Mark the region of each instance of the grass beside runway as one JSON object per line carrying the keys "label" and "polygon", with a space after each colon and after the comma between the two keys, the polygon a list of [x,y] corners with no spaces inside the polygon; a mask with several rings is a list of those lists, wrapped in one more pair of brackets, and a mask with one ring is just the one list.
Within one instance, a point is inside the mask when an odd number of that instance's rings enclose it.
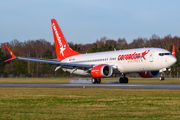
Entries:
{"label": "grass beside runway", "polygon": [[[71,78],[0,78],[0,83],[70,83],[71,80],[80,79],[77,77],[73,77]],[[141,83],[149,84],[147,83],[152,84],[160,84],[167,83],[176,84],[180,84],[180,78],[167,78],[163,81],[160,81],[159,78],[145,78],[147,79],[143,78],[129,78],[129,83],[139,83],[143,84]],[[105,83],[109,81],[114,82],[112,81],[117,81],[119,80],[118,76],[117,78],[102,78],[101,83]],[[86,79],[87,81],[92,79],[90,78],[80,78],[84,80]]]}
{"label": "grass beside runway", "polygon": [[123,120],[130,119],[145,119],[143,120],[152,119],[159,119],[167,120],[171,119],[176,120],[174,119],[180,120],[180,90],[155,90],[133,89],[76,89],[50,88],[0,88],[0,119],[62,119],[119,119]]}

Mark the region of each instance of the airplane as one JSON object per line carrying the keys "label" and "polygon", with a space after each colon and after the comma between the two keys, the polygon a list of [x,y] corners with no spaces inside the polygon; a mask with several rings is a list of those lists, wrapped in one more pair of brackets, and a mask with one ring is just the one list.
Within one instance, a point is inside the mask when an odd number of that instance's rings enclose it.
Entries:
{"label": "airplane", "polygon": [[164,74],[164,72],[169,71],[171,67],[175,64],[177,60],[175,56],[175,46],[173,45],[172,53],[164,49],[160,48],[141,48],[133,49],[119,50],[102,52],[90,53],[82,54],[71,49],[67,43],[64,36],[55,19],[51,19],[51,22],[54,39],[57,58],[53,59],[33,58],[18,57],[14,55],[12,51],[5,45],[12,57],[12,58],[9,59],[4,62],[6,62],[16,58],[16,59],[29,61],[42,62],[56,65],[55,71],[56,71],[61,68],[62,69],[71,73],[83,76],[91,76],[92,78],[92,83],[95,84],[100,84],[101,82],[101,78],[106,78],[110,77],[114,74],[120,74],[121,76],[119,79],[119,83],[128,83],[129,79],[125,76],[129,73],[139,73],[140,77],[147,78],[156,77],[160,75],[160,80],[164,80],[165,79]]}

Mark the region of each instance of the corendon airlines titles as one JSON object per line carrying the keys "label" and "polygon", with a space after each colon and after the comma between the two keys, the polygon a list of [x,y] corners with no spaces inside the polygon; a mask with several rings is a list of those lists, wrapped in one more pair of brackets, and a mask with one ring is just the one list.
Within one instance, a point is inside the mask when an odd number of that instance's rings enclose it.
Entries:
{"label": "corendon airlines titles", "polygon": [[61,38],[58,33],[58,32],[54,23],[52,23],[52,28],[54,29],[56,37],[57,37],[57,40],[60,46],[60,52],[62,55],[63,57],[64,55],[63,51],[66,49],[66,45],[65,44],[63,48],[63,45],[61,41]]}
{"label": "corendon airlines titles", "polygon": [[129,60],[139,59],[144,58],[142,59],[146,60],[145,57],[145,55],[149,53],[150,50],[145,50],[145,51],[141,53],[137,53],[135,52],[132,54],[123,54],[118,56],[118,61]]}

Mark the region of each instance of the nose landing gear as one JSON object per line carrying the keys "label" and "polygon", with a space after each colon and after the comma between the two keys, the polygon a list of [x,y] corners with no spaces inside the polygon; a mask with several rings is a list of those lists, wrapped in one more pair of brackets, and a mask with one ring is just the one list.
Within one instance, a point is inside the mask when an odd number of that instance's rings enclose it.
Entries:
{"label": "nose landing gear", "polygon": [[160,78],[160,81],[162,81],[166,78],[164,76],[160,76],[159,80]]}
{"label": "nose landing gear", "polygon": [[164,73],[165,72],[162,72],[159,79],[161,80],[159,81],[161,81],[165,80]]}

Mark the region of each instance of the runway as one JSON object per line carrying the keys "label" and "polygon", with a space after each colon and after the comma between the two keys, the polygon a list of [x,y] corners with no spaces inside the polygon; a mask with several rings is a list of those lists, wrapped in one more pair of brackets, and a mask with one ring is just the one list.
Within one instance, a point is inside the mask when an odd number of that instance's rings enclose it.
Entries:
{"label": "runway", "polygon": [[72,84],[68,83],[67,84],[59,83],[0,83],[0,87],[4,87],[17,88],[23,88],[21,87],[28,88],[103,88],[114,89],[112,88],[121,89],[175,89],[179,90],[180,88],[180,84],[117,84],[119,83],[113,84],[97,84],[83,83],[79,84],[81,83]]}

